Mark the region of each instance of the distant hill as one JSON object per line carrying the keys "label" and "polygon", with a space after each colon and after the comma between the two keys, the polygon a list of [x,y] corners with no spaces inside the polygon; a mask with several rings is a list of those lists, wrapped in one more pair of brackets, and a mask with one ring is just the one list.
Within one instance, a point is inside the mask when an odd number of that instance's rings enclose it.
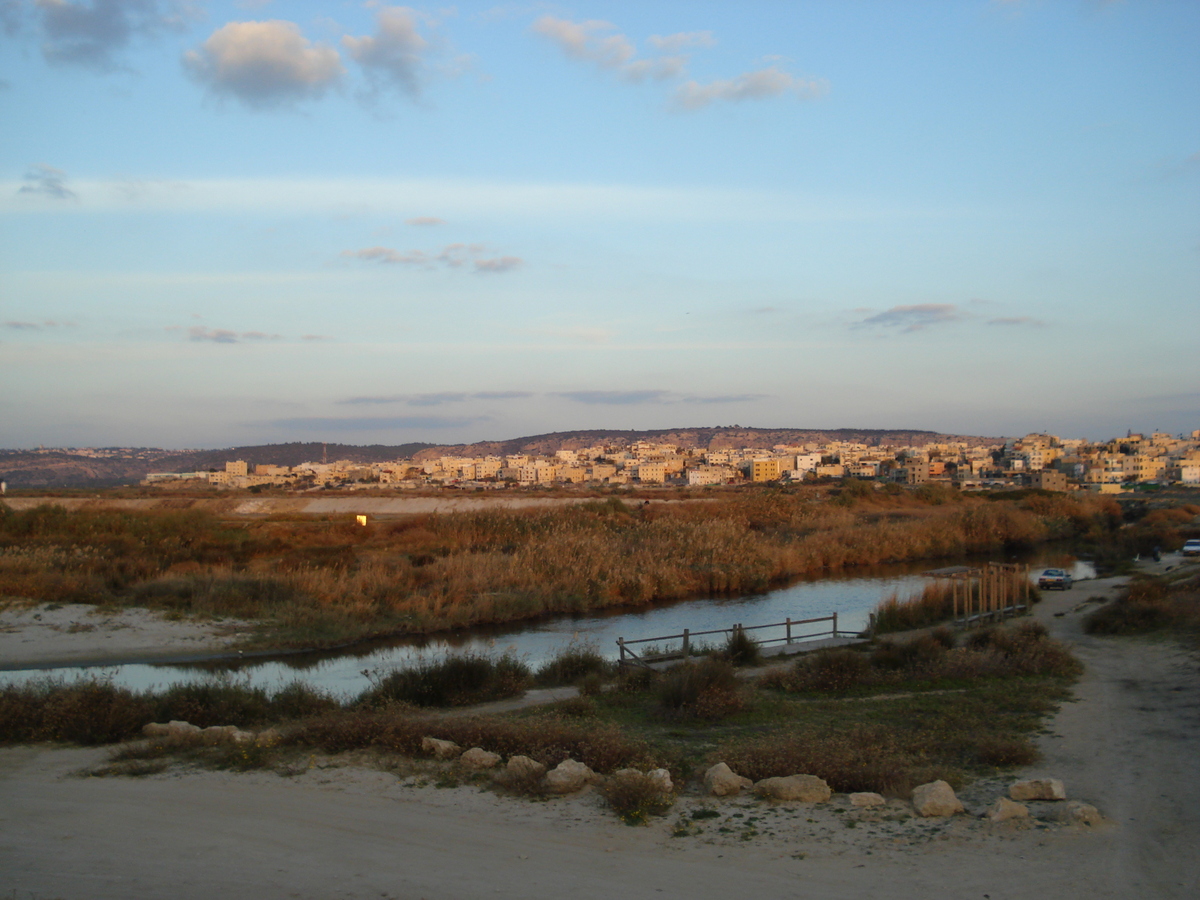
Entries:
{"label": "distant hill", "polygon": [[650,430],[581,430],[459,445],[437,445],[426,443],[361,446],[314,442],[259,445],[211,450],[169,450],[154,448],[128,448],[85,451],[66,449],[0,450],[0,476],[13,488],[104,487],[135,484],[151,472],[187,472],[223,468],[227,461],[244,460],[251,464],[295,465],[324,459],[369,463],[405,458],[423,459],[444,455],[481,456],[486,455],[551,454],[560,449],[578,449],[599,444],[623,446],[642,440],[675,444],[690,449],[749,447],[767,449],[775,445],[835,441],[857,442],[873,446],[919,444],[960,440],[971,445],[996,443],[1002,438],[944,434],[922,430],[751,428],[731,426]]}
{"label": "distant hill", "polygon": [[306,462],[343,459],[361,463],[380,462],[411,456],[434,445],[426,443],[410,443],[394,446],[377,445],[361,446],[314,442],[296,442],[209,450],[183,451],[150,448],[135,448],[102,451],[107,455],[96,457],[65,449],[48,449],[32,451],[0,450],[0,475],[12,488],[29,487],[102,487],[135,484],[151,472],[183,472],[222,469],[227,461],[244,460],[253,465],[270,463],[291,466]]}

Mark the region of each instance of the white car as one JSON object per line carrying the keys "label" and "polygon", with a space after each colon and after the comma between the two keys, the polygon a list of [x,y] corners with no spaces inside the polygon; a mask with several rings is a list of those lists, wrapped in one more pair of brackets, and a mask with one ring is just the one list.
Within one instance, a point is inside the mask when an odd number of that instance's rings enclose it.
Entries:
{"label": "white car", "polygon": [[1200,539],[1189,539],[1183,544],[1182,553],[1185,556],[1200,556]]}
{"label": "white car", "polygon": [[1053,589],[1066,590],[1071,588],[1073,583],[1071,576],[1064,570],[1056,568],[1050,568],[1043,571],[1038,580],[1038,588],[1044,590]]}

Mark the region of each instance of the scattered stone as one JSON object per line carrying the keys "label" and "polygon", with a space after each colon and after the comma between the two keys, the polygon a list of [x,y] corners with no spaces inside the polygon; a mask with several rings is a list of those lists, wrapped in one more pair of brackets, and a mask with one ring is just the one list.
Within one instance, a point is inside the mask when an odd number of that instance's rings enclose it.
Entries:
{"label": "scattered stone", "polygon": [[828,801],[832,794],[831,787],[820,777],[802,774],[790,775],[792,776],[765,778],[754,784],[754,793],[765,799],[781,801],[798,801],[816,803]]}
{"label": "scattered stone", "polygon": [[708,769],[705,773],[703,779],[706,788],[713,796],[728,796],[737,794],[744,788],[752,787],[753,783],[750,779],[736,775],[724,762],[720,762]]}
{"label": "scattered stone", "polygon": [[983,817],[995,822],[1018,818],[1027,818],[1029,814],[1028,807],[1005,797],[999,797],[984,812]]}
{"label": "scattered stone", "polygon": [[440,760],[456,759],[462,752],[460,747],[452,741],[437,739],[426,735],[422,740],[422,752],[429,754]]}
{"label": "scattered stone", "polygon": [[1068,824],[1080,824],[1090,826],[1098,825],[1104,823],[1104,817],[1095,807],[1080,801],[1069,801],[1056,811],[1058,821]]}
{"label": "scattered stone", "polygon": [[887,802],[882,795],[872,792],[857,792],[849,794],[849,800],[852,806],[863,808],[869,808],[883,805]]}
{"label": "scattered stone", "polygon": [[1056,779],[1034,779],[1015,783],[1010,787],[1009,794],[1010,798],[1016,801],[1045,800],[1065,800],[1066,796],[1063,781]]}
{"label": "scattered stone", "polygon": [[558,794],[564,794],[577,792],[591,782],[597,780],[597,775],[587,765],[568,758],[546,774],[544,781],[545,786],[548,792]]}
{"label": "scattered stone", "polygon": [[646,773],[648,778],[665,794],[673,793],[674,787],[669,771],[664,768],[657,768]]}
{"label": "scattered stone", "polygon": [[499,765],[501,758],[499,754],[476,747],[468,750],[459,757],[459,762],[468,768],[481,770],[494,768]]}
{"label": "scattered stone", "polygon": [[518,755],[510,758],[506,766],[506,772],[509,778],[515,781],[533,781],[541,778],[546,773],[546,766],[529,757]]}
{"label": "scattered stone", "polygon": [[964,811],[964,807],[958,799],[950,785],[943,780],[939,780],[919,786],[912,791],[912,803],[918,814],[925,817],[940,817],[951,816]]}

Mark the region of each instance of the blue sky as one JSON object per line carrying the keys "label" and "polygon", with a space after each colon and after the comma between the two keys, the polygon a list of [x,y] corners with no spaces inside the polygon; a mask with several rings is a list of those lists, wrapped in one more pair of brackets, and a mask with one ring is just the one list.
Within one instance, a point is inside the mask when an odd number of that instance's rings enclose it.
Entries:
{"label": "blue sky", "polygon": [[0,0],[0,446],[89,445],[217,446],[298,440],[449,443],[580,428],[654,428],[696,425],[911,428],[982,434],[1054,433],[1099,439],[1132,430],[1191,431],[1200,421],[1200,3],[985,0],[954,2],[630,2],[399,7],[380,3],[134,0]]}

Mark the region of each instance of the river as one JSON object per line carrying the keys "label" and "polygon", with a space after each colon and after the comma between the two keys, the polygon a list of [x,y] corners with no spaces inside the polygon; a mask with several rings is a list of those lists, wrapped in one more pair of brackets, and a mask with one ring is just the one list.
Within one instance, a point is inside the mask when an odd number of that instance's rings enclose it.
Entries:
{"label": "river", "polygon": [[[363,692],[379,674],[412,661],[451,653],[514,654],[535,668],[573,644],[594,647],[606,657],[616,658],[618,637],[628,640],[728,628],[737,623],[745,627],[838,614],[838,630],[853,633],[866,628],[871,611],[893,593],[902,598],[919,593],[929,580],[922,573],[941,566],[983,561],[962,559],[918,562],[857,569],[852,573],[808,578],[765,593],[731,598],[707,598],[580,616],[559,616],[498,627],[481,627],[422,638],[407,638],[372,642],[337,651],[319,651],[175,664],[132,664],[0,672],[0,684],[17,684],[47,677],[66,680],[97,676],[134,690],[161,689],[174,684],[224,678],[272,690],[298,680],[345,699]],[[1095,577],[1094,568],[1058,550],[1041,549],[1015,560],[1029,565],[1034,579],[1043,566],[1059,566],[1072,571],[1076,581]]]}

